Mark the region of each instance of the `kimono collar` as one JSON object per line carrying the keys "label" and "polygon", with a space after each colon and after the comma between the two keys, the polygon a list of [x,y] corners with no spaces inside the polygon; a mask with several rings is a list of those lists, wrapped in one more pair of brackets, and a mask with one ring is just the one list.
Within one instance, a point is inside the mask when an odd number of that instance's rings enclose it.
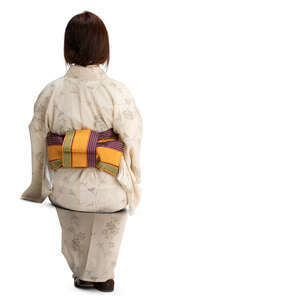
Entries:
{"label": "kimono collar", "polygon": [[70,66],[65,75],[67,77],[71,77],[83,80],[96,80],[104,78],[106,75],[106,73],[99,67],[87,67],[76,65],[70,65]]}

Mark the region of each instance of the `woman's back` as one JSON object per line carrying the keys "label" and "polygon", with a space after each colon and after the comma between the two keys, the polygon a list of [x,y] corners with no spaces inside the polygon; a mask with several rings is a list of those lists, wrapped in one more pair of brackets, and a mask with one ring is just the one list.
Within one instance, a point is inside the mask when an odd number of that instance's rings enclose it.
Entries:
{"label": "woman's back", "polygon": [[131,94],[125,85],[108,77],[99,67],[87,67],[71,65],[64,76],[48,84],[40,94],[35,104],[35,113],[32,121],[31,128],[40,132],[43,127],[43,138],[50,132],[61,135],[70,129],[83,129],[88,128],[100,132],[112,128],[125,143],[124,155],[121,160],[118,177],[116,177],[101,171],[96,168],[60,168],[55,171],[46,166],[49,176],[47,184],[50,188],[48,195],[52,202],[63,207],[80,211],[114,211],[124,208],[128,203],[133,210],[140,198],[138,184],[140,179],[139,156],[139,149],[142,130],[142,119]]}
{"label": "woman's back", "polygon": [[60,134],[64,134],[67,129],[80,129],[89,128],[96,131],[103,131],[113,127],[113,116],[114,100],[109,91],[116,85],[114,81],[107,76],[99,67],[91,67],[71,66],[65,76],[56,80],[50,84],[51,93],[53,98],[46,101],[47,109],[47,115],[49,128],[53,133]]}

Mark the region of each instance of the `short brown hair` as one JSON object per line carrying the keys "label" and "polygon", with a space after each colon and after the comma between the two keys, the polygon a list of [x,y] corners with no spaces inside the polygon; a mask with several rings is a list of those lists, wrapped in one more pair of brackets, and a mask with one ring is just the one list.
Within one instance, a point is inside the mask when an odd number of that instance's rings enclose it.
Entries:
{"label": "short brown hair", "polygon": [[66,63],[84,66],[96,64],[104,64],[108,65],[110,56],[109,43],[109,37],[105,26],[102,20],[96,15],[87,11],[74,16],[68,23],[65,31],[64,46],[64,55]]}

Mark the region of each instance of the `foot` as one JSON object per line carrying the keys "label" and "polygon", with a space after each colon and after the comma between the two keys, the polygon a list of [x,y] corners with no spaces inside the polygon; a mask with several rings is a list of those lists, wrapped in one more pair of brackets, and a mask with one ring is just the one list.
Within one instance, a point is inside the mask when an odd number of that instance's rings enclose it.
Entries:
{"label": "foot", "polygon": [[94,282],[91,282],[82,280],[75,276],[74,279],[74,286],[78,288],[94,288]]}
{"label": "foot", "polygon": [[114,289],[114,280],[112,279],[110,279],[104,282],[94,282],[94,287],[98,290],[104,292],[112,292]]}

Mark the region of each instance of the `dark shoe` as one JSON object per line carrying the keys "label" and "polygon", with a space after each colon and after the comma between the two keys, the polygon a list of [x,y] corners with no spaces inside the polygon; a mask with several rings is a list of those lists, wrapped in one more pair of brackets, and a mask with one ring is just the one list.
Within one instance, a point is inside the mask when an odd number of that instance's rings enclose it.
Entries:
{"label": "dark shoe", "polygon": [[94,287],[98,290],[104,292],[112,292],[114,289],[114,280],[112,279],[110,279],[104,282],[94,282]]}
{"label": "dark shoe", "polygon": [[92,282],[82,280],[77,277],[74,277],[74,286],[78,288],[82,288],[86,289],[90,288],[94,288],[94,283]]}

